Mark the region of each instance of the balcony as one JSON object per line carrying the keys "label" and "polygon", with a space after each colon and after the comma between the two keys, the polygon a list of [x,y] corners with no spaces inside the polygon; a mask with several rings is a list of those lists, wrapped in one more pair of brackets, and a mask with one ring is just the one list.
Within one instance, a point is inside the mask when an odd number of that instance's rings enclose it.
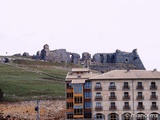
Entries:
{"label": "balcony", "polygon": [[140,100],[144,100],[144,96],[143,95],[139,96],[141,95],[137,96],[137,98],[135,99]]}
{"label": "balcony", "polygon": [[130,110],[132,108],[129,106],[123,106],[123,110]]}
{"label": "balcony", "polygon": [[112,100],[117,100],[117,97],[115,96],[109,96],[109,100],[114,101]]}
{"label": "balcony", "polygon": [[127,96],[123,96],[123,100],[130,100],[130,96],[129,95]]}
{"label": "balcony", "polygon": [[102,111],[103,110],[103,106],[96,106],[95,109],[97,111]]}
{"label": "balcony", "polygon": [[151,95],[150,98],[150,100],[157,100],[158,98],[158,96],[156,95]]}
{"label": "balcony", "polygon": [[117,110],[117,107],[115,106],[110,106],[109,110],[113,111]]}
{"label": "balcony", "polygon": [[116,86],[109,86],[109,90],[116,90]]}
{"label": "balcony", "polygon": [[125,90],[129,90],[130,88],[130,86],[123,86],[123,88],[121,89]]}
{"label": "balcony", "polygon": [[151,85],[150,88],[150,90],[157,90],[157,85]]}
{"label": "balcony", "polygon": [[102,90],[102,86],[95,86],[95,91],[101,91]]}
{"label": "balcony", "polygon": [[154,105],[151,105],[151,110],[158,110],[158,106]]}
{"label": "balcony", "polygon": [[145,88],[142,86],[137,86],[136,89],[139,90],[143,90]]}
{"label": "balcony", "polygon": [[137,110],[144,110],[145,108],[143,105],[141,106],[137,106]]}
{"label": "balcony", "polygon": [[95,99],[95,101],[102,101],[102,96],[96,96]]}

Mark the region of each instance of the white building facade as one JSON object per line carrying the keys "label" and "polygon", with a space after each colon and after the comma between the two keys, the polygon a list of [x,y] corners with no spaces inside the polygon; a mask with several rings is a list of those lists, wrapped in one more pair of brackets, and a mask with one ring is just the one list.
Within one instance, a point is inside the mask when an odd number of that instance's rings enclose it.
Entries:
{"label": "white building facade", "polygon": [[160,72],[156,71],[157,70],[152,71],[140,70],[115,70],[90,78],[90,79],[92,83],[92,91],[91,89],[92,97],[92,116],[93,120],[160,120],[160,85]]}

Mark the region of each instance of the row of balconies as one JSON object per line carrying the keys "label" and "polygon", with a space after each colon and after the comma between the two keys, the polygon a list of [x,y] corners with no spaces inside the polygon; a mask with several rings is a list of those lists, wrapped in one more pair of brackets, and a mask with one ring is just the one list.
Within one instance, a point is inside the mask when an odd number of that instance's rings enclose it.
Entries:
{"label": "row of balconies", "polygon": [[[95,86],[95,90],[98,91],[102,90],[102,86]],[[150,90],[157,90],[157,85],[153,86],[150,86]],[[109,86],[109,90],[116,90],[116,86]],[[123,86],[122,89],[125,90],[129,90],[130,88],[130,86]],[[144,88],[144,86],[137,86],[136,89],[139,90],[143,90]]]}
{"label": "row of balconies", "polygon": [[[151,95],[150,98],[150,100],[157,100],[158,98],[158,96],[156,95]],[[102,96],[96,96],[95,99],[95,101],[102,101]],[[110,95],[109,100],[113,100],[111,101],[116,100],[117,100],[117,96],[111,96]],[[144,96],[137,96],[137,98],[135,99],[140,100],[144,100]],[[123,100],[130,100],[130,96],[123,96]]]}
{"label": "row of balconies", "polygon": [[[97,111],[102,111],[103,110],[103,106],[96,106],[95,109]],[[158,110],[158,106],[152,105],[151,106],[150,110]],[[117,106],[113,106],[111,107],[110,105],[109,110],[113,111],[117,110]],[[123,110],[131,110],[131,107],[129,106],[123,106]],[[137,110],[144,110],[146,108],[143,106],[137,106]]]}

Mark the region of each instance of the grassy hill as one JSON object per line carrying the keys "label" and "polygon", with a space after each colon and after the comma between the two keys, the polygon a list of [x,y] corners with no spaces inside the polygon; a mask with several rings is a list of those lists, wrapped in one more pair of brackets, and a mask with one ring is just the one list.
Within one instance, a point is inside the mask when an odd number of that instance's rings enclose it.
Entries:
{"label": "grassy hill", "polygon": [[0,87],[4,93],[5,95],[3,99],[3,101],[11,101],[28,100],[47,99],[49,99],[64,98],[65,94],[65,84],[64,80],[67,73],[72,67],[78,67],[70,64],[60,63],[55,63],[39,61],[29,60],[15,60],[11,63],[0,63]]}

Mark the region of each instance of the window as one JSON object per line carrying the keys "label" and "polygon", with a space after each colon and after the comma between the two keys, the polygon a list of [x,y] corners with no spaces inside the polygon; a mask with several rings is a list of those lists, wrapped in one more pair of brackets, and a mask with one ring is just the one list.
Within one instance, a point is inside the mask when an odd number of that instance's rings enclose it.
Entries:
{"label": "window", "polygon": [[91,92],[85,92],[84,95],[85,93],[85,98],[91,98]]}
{"label": "window", "polygon": [[111,90],[115,90],[116,88],[115,83],[114,82],[110,82],[109,90],[110,89]]}
{"label": "window", "polygon": [[67,88],[72,88],[72,83],[67,83]]}
{"label": "window", "polygon": [[111,106],[109,107],[113,108],[116,108],[115,103],[116,102],[111,102]]}
{"label": "window", "polygon": [[151,94],[150,99],[153,100],[157,100],[158,99],[158,95],[157,97],[156,92],[151,92]]}
{"label": "window", "polygon": [[124,82],[123,90],[124,89],[130,89],[129,84],[128,86],[128,82]]}
{"label": "window", "polygon": [[102,90],[101,83],[99,82],[97,82],[95,88],[95,90]]}
{"label": "window", "polygon": [[83,115],[83,109],[74,109],[74,115]]}
{"label": "window", "polygon": [[156,107],[156,102],[152,102],[152,106],[155,107]]}
{"label": "window", "polygon": [[99,101],[97,100],[102,100],[102,97],[100,92],[97,92],[95,98],[95,100]]}
{"label": "window", "polygon": [[143,110],[144,109],[143,102],[138,102],[137,110],[138,109],[139,110]]}
{"label": "window", "polygon": [[67,114],[67,119],[73,119],[73,114]]}
{"label": "window", "polygon": [[150,90],[151,89],[157,89],[157,87],[155,82],[151,82]]}
{"label": "window", "polygon": [[129,102],[124,102],[124,106],[127,107],[129,107]]}
{"label": "window", "polygon": [[73,93],[67,93],[67,98],[73,98]]}
{"label": "window", "polygon": [[135,116],[137,116],[136,120],[146,120],[146,115],[142,113],[139,113]]}
{"label": "window", "polygon": [[91,102],[85,102],[85,108],[91,108]]}
{"label": "window", "polygon": [[124,102],[124,106],[123,109],[126,110],[130,109],[129,102]]}
{"label": "window", "polygon": [[128,97],[129,95],[129,93],[128,92],[124,92],[124,97]]}
{"label": "window", "polygon": [[119,115],[114,113],[112,113],[108,115],[108,120],[119,120]]}
{"label": "window", "polygon": [[81,94],[83,90],[81,89],[83,88],[82,84],[74,84],[74,93],[79,94],[80,92]]}
{"label": "window", "polygon": [[110,95],[109,100],[116,100],[116,97],[115,92],[111,92]]}
{"label": "window", "polygon": [[111,92],[110,95],[111,97],[115,97],[115,92]]}
{"label": "window", "polygon": [[75,104],[79,104],[82,103],[82,97],[76,97],[74,98]]}
{"label": "window", "polygon": [[99,82],[97,83],[96,84],[96,88],[101,88],[101,83]]}
{"label": "window", "polygon": [[138,92],[137,100],[143,100],[144,98],[142,94],[142,92]]}
{"label": "window", "polygon": [[157,106],[156,102],[152,102],[151,109],[152,110],[158,110],[158,106]]}
{"label": "window", "polygon": [[103,116],[106,116],[101,113],[97,113],[95,116],[95,120],[104,120],[106,118]]}
{"label": "window", "polygon": [[99,92],[97,92],[96,95],[96,97],[101,97],[101,93]]}
{"label": "window", "polygon": [[96,107],[101,107],[101,102],[96,102]]}
{"label": "window", "polygon": [[142,92],[138,92],[138,96],[142,96]]}
{"label": "window", "polygon": [[143,87],[142,82],[138,82],[137,85],[137,89],[143,89]]}
{"label": "window", "polygon": [[67,103],[67,109],[73,109],[73,104],[74,103],[71,102]]}
{"label": "window", "polygon": [[91,82],[86,82],[84,86],[85,89],[91,89]]}

